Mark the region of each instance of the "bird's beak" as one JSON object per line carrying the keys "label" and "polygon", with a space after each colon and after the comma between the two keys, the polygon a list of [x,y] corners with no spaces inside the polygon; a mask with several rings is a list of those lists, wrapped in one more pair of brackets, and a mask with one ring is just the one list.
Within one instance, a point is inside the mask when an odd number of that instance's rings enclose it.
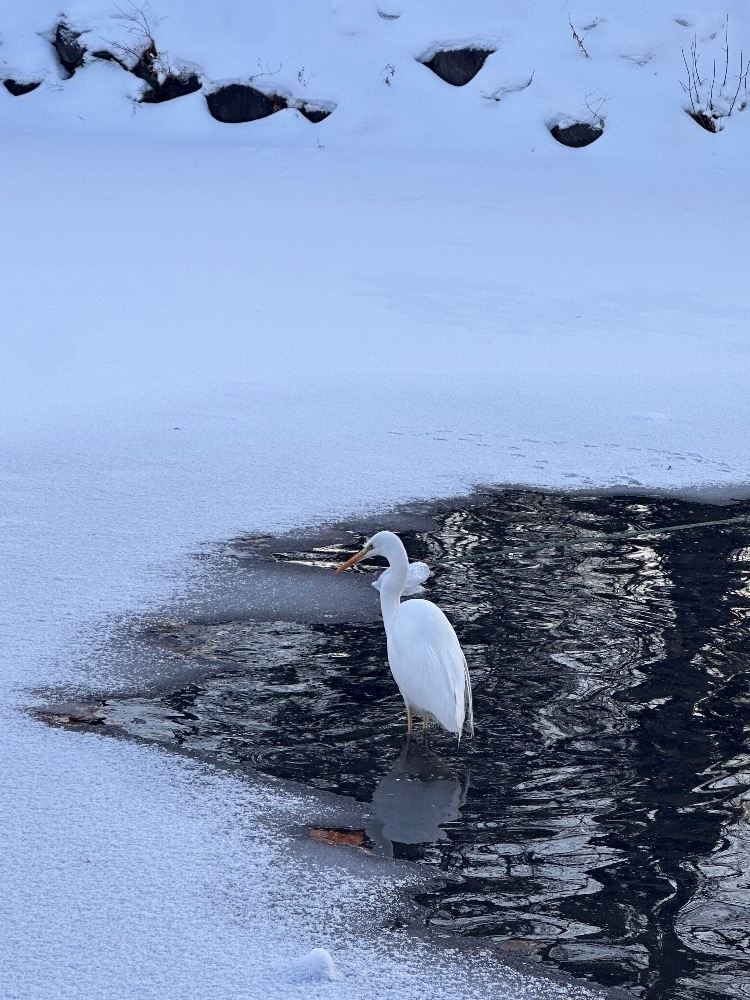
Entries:
{"label": "bird's beak", "polygon": [[340,573],[351,567],[360,561],[368,555],[372,548],[372,546],[366,546],[364,549],[357,553],[341,565],[335,570],[335,574]]}

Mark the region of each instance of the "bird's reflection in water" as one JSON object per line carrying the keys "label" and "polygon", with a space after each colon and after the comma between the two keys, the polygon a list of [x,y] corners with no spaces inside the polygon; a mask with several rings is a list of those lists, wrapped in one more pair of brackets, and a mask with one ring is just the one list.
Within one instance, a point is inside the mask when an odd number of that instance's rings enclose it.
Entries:
{"label": "bird's reflection in water", "polygon": [[445,824],[457,821],[469,787],[469,772],[459,776],[438,756],[424,744],[407,740],[393,766],[377,785],[372,797],[372,817],[366,829],[378,852],[389,857],[393,856],[393,845],[433,843],[446,838]]}

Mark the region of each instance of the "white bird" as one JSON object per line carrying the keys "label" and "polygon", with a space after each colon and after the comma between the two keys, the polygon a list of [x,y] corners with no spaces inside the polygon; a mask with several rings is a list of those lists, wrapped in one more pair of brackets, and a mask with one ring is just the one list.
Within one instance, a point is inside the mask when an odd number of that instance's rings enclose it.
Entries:
{"label": "white bird", "polygon": [[423,569],[414,569],[410,578],[410,566],[405,548],[399,537],[391,531],[381,531],[371,537],[363,549],[337,568],[336,573],[340,573],[370,555],[380,555],[387,559],[389,567],[376,581],[386,633],[389,666],[406,705],[408,734],[412,732],[412,714],[423,716],[423,730],[426,735],[429,718],[433,717],[448,731],[460,737],[466,720],[471,736],[474,732],[471,683],[466,660],[454,630],[444,613],[431,601],[416,599],[401,603],[401,597],[409,583],[417,587],[426,577]]}

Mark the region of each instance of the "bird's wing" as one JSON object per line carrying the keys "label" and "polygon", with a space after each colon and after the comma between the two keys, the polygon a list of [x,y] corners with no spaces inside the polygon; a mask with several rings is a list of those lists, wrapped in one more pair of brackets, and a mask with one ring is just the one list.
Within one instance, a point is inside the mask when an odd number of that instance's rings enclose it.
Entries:
{"label": "bird's wing", "polygon": [[474,736],[473,700],[471,682],[466,658],[460,645],[456,643],[458,649],[449,651],[442,649],[430,654],[437,674],[450,684],[454,702],[463,705],[463,712],[459,713],[455,708],[459,741],[464,725],[468,726],[470,738]]}
{"label": "bird's wing", "polygon": [[471,689],[466,660],[452,626],[439,608],[429,601],[415,600],[401,605],[387,633],[389,660],[392,672],[405,699],[417,712],[424,711],[432,715],[449,731],[460,734],[466,716],[473,734]]}
{"label": "bird's wing", "polygon": [[[424,562],[412,562],[409,566],[406,583],[403,592],[403,596],[411,596],[422,593],[423,589],[421,585],[431,574],[430,568]],[[389,570],[385,570],[371,585],[380,592],[383,577]]]}
{"label": "bird's wing", "polygon": [[420,586],[431,576],[431,571],[428,565],[422,562],[412,562],[409,566],[406,584],[403,592],[404,596],[408,596],[412,594],[421,593],[423,588]]}

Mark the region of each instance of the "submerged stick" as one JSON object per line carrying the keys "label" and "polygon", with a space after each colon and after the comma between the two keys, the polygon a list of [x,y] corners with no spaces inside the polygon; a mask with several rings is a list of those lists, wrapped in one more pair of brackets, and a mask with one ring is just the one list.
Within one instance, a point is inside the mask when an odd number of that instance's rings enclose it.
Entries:
{"label": "submerged stick", "polygon": [[658,534],[666,534],[711,527],[742,523],[750,521],[750,513],[731,518],[709,521],[687,523],[657,528],[635,529],[603,535],[589,535],[574,539],[555,540],[526,546],[510,546],[500,549],[477,553],[471,553],[442,560],[447,563],[473,561],[508,555],[516,555],[548,549],[572,547],[648,536]]}

